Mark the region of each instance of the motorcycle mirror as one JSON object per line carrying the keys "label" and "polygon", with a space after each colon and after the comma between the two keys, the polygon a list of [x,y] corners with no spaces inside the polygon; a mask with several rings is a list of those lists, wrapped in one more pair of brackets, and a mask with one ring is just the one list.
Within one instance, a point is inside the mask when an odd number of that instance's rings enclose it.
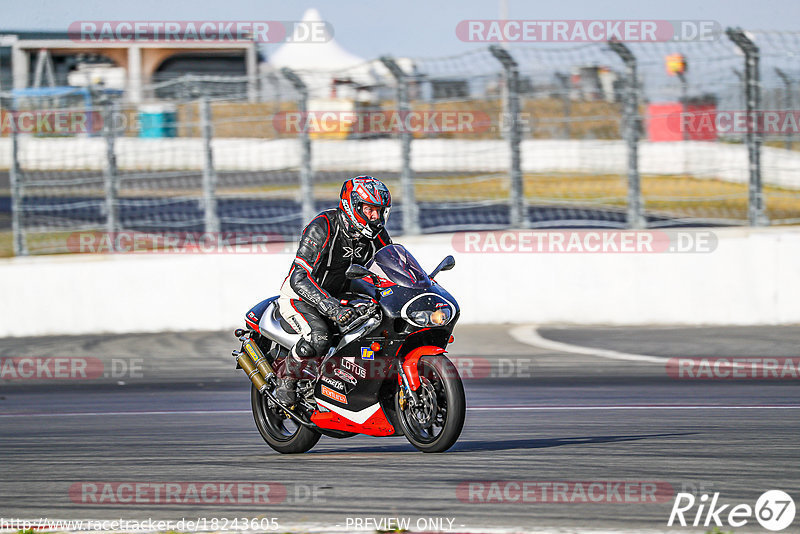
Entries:
{"label": "motorcycle mirror", "polygon": [[448,255],[448,256],[444,258],[436,268],[430,273],[429,278],[433,279],[432,278],[441,271],[446,271],[452,269],[455,265],[455,260],[452,255]]}

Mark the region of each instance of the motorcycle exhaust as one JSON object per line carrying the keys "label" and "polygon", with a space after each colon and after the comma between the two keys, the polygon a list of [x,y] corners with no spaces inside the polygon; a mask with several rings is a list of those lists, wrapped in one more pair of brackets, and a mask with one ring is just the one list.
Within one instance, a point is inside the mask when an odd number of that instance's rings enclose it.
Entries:
{"label": "motorcycle exhaust", "polygon": [[274,374],[274,371],[255,341],[250,338],[243,341],[243,351],[238,351],[234,350],[232,354],[236,359],[237,363],[243,370],[259,392],[263,394],[268,388],[267,384],[265,379]]}
{"label": "motorcycle exhaust", "polygon": [[235,350],[231,353],[236,359],[237,363],[243,370],[251,381],[254,384],[258,391],[262,393],[268,389],[268,387],[265,380],[248,355],[240,351]]}
{"label": "motorcycle exhaust", "polygon": [[248,339],[244,342],[243,347],[244,351],[249,355],[253,363],[261,374],[263,378],[268,378],[269,376],[274,374],[274,371],[255,341],[251,339]]}

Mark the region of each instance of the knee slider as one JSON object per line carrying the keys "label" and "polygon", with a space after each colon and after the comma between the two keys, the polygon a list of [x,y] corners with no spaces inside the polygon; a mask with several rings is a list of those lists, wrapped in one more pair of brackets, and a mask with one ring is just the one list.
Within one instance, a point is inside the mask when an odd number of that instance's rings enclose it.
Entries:
{"label": "knee slider", "polygon": [[314,346],[303,338],[301,338],[297,343],[295,347],[295,351],[296,355],[303,359],[313,358],[317,355],[317,351],[316,351]]}

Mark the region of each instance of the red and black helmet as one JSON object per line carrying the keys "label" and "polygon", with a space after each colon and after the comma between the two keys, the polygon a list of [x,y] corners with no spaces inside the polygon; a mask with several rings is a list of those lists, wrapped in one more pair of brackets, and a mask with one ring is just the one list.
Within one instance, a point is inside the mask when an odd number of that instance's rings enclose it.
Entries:
{"label": "red and black helmet", "polygon": [[[363,175],[344,181],[340,195],[339,211],[351,228],[366,237],[372,239],[384,228],[391,206],[391,195],[385,184],[372,176]],[[365,205],[373,206],[379,210],[379,218],[375,221],[370,221],[363,211]]]}

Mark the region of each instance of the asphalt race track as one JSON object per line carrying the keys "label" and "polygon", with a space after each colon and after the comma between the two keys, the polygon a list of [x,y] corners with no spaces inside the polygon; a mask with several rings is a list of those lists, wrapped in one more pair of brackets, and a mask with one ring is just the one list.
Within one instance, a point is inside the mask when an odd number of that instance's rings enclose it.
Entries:
{"label": "asphalt race track", "polygon": [[[444,518],[443,525],[458,533],[477,528],[560,529],[564,528],[660,530],[703,532],[711,528],[666,527],[676,492],[720,493],[719,502],[752,505],[765,490],[782,489],[799,498],[800,392],[797,379],[677,379],[670,376],[664,364],[545,350],[514,340],[507,326],[464,326],[457,327],[450,354],[464,371],[469,412],[461,439],[448,454],[420,454],[402,438],[322,439],[312,451],[302,456],[280,456],[265,445],[252,422],[247,378],[232,366],[233,337],[227,332],[177,333],[0,340],[0,357],[43,356],[91,357],[104,361],[103,376],[90,380],[0,380],[0,508],[3,518],[144,519],[275,517],[281,526],[324,523],[344,530],[357,519],[410,518],[413,531],[419,519]],[[659,357],[796,357],[800,327],[733,328],[542,328],[539,334],[554,341]],[[268,482],[286,485],[286,498],[275,504],[199,504],[86,503],[74,488],[88,482],[201,482],[205,481]],[[595,503],[572,493],[557,502],[520,502],[519,494],[487,493],[465,491],[468,481],[504,481],[494,487],[509,488],[507,481],[539,483],[570,482],[570,490],[599,481],[624,483],[635,488],[651,483],[668,490],[653,504],[634,497],[619,503],[612,491]],[[754,519],[737,531],[764,531]]]}

